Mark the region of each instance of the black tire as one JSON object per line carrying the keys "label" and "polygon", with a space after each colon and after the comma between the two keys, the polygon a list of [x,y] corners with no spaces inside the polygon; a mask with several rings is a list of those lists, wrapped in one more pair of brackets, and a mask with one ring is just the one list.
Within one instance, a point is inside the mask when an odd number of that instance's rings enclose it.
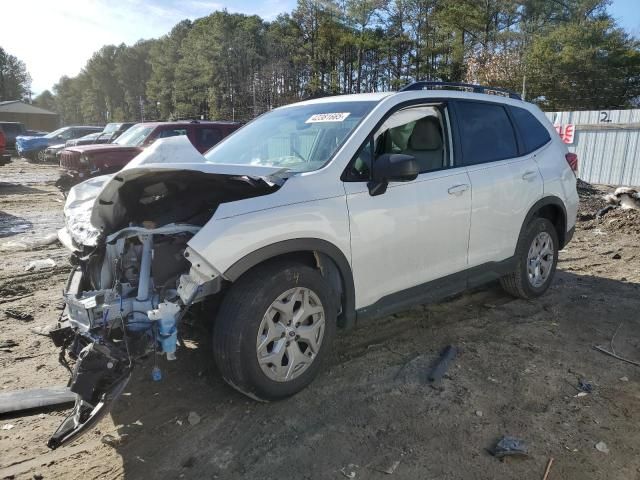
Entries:
{"label": "black tire", "polygon": [[45,150],[39,150],[36,155],[36,156],[38,163],[46,163],[45,154]]}
{"label": "black tire", "polygon": [[[233,284],[224,299],[217,316],[213,331],[213,353],[215,361],[225,381],[242,393],[252,398],[263,401],[276,400],[290,396],[302,390],[315,378],[329,354],[336,328],[337,304],[331,289],[319,271],[305,265],[291,262],[273,261],[257,267],[244,275]],[[262,320],[270,305],[281,295],[288,290],[296,287],[305,287],[314,292],[320,300],[325,313],[324,335],[317,354],[312,363],[298,376],[289,381],[281,382],[270,379],[262,370],[258,362],[256,342],[259,328]]]}
{"label": "black tire", "polygon": [[[552,223],[548,220],[544,218],[534,218],[527,226],[519,239],[516,249],[516,255],[517,263],[515,271],[501,278],[500,281],[502,288],[508,293],[516,297],[526,299],[532,299],[541,296],[548,288],[552,282],[557,265],[559,245],[558,235]],[[548,233],[552,240],[553,244],[553,260],[550,273],[542,285],[536,287],[530,283],[527,268],[527,259],[529,250],[536,236],[542,232]]]}

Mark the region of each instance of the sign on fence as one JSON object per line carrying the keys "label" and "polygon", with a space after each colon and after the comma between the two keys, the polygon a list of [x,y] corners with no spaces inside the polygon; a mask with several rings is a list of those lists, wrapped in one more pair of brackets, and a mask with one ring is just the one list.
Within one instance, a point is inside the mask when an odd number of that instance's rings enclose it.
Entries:
{"label": "sign on fence", "polygon": [[568,124],[562,125],[556,124],[554,126],[556,130],[565,144],[573,144],[574,140],[575,130],[575,124]]}

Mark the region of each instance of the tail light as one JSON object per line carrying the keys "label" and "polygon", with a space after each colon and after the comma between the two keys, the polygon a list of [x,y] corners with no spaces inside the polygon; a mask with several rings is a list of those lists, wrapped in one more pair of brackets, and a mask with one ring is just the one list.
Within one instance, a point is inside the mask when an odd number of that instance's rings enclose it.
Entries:
{"label": "tail light", "polygon": [[577,154],[573,153],[570,152],[565,155],[566,160],[568,164],[574,173],[578,172],[578,158]]}

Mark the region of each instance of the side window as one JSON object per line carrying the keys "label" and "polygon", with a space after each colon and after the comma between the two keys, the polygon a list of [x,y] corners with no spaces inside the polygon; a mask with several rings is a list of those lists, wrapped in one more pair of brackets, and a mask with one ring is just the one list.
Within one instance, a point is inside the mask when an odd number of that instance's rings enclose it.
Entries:
{"label": "side window", "polygon": [[196,143],[202,150],[207,150],[219,142],[223,137],[223,136],[219,128],[213,128],[209,127],[207,128],[202,128],[196,129]]}
{"label": "side window", "polygon": [[369,179],[372,161],[375,169],[375,159],[381,155],[394,153],[410,155],[416,158],[420,167],[420,174],[449,167],[448,154],[446,147],[443,110],[434,106],[416,106],[402,109],[390,115],[361,149],[353,160],[345,173],[344,180],[349,181],[363,181]]}
{"label": "side window", "polygon": [[524,144],[525,149],[525,153],[531,153],[544,145],[550,141],[551,137],[547,129],[528,111],[522,108],[516,107],[510,107],[511,113],[517,128]]}
{"label": "side window", "polygon": [[74,138],[74,133],[76,133],[77,132],[73,129],[68,129],[60,134],[59,137],[60,140],[68,140]]}
{"label": "side window", "polygon": [[157,137],[158,138],[164,138],[176,136],[185,135],[187,134],[187,130],[184,128],[168,128],[160,131]]}
{"label": "side window", "polygon": [[513,158],[519,156],[514,130],[506,111],[502,105],[476,102],[457,102],[456,107],[464,165],[471,165]]}

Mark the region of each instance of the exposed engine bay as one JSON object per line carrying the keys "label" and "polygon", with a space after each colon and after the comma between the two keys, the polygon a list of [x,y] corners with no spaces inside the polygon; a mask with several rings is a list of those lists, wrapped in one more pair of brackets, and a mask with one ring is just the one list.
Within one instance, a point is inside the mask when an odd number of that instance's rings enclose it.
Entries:
{"label": "exposed engine bay", "polygon": [[[220,204],[275,192],[284,180],[276,181],[266,178],[217,174],[189,169],[160,168],[147,172],[140,168],[125,181],[117,176],[97,177],[75,187],[70,193],[65,206],[65,228],[59,232],[60,240],[72,251],[71,262],[75,266],[64,291],[65,308],[58,329],[52,333],[53,341],[62,348],[61,357],[64,361],[66,351],[75,362],[68,387],[78,396],[74,409],[49,440],[49,448],[56,448],[74,439],[97,423],[109,410],[112,403],[125,388],[135,364],[151,356],[155,366],[161,355],[170,361],[175,359],[182,319],[190,306],[221,290],[224,280],[217,272],[196,261],[197,257],[187,243],[211,218]],[[96,226],[94,209],[107,205],[112,209],[108,221]],[[105,201],[100,194],[116,181],[117,201]],[[153,371],[154,380],[160,380],[162,371],[156,366]]]}

